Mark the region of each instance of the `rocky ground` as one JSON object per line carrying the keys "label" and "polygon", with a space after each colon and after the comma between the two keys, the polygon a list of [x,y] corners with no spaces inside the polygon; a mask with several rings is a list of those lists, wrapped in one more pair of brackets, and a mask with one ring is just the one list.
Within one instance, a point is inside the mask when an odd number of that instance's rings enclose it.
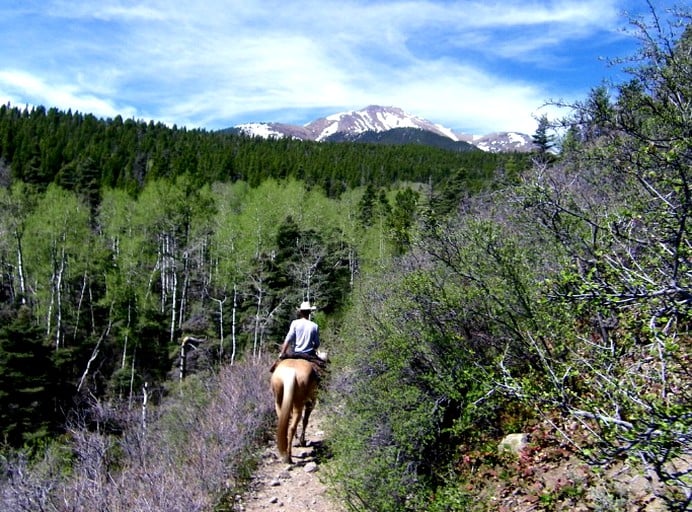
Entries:
{"label": "rocky ground", "polygon": [[[515,461],[505,460],[505,464],[476,467],[468,473],[475,475],[466,485],[467,491],[478,499],[473,510],[508,512],[556,511],[599,512],[611,511],[662,512],[666,507],[651,494],[651,484],[622,462],[596,472],[559,445],[546,442],[545,446],[527,449]],[[333,497],[324,479],[323,465],[328,462],[321,425],[324,420],[319,404],[313,414],[306,436],[308,447],[293,447],[294,464],[288,465],[280,462],[273,438],[263,449],[261,463],[252,478],[247,492],[236,497],[233,510],[239,512],[277,511],[284,512],[345,512],[346,508]]]}
{"label": "rocky ground", "polygon": [[274,511],[289,512],[340,512],[346,510],[329,493],[321,473],[322,463],[325,456],[323,443],[324,433],[320,425],[323,419],[318,405],[313,414],[306,433],[307,447],[293,447],[294,464],[288,465],[280,461],[274,440],[270,441],[264,449],[260,466],[253,476],[248,491],[244,494],[236,497],[234,510],[241,512]]}

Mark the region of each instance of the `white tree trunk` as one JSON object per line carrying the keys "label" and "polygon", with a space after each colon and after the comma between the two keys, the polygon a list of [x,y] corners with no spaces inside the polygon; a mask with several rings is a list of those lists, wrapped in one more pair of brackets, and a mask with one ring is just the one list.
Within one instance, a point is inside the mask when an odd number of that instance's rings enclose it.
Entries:
{"label": "white tree trunk", "polygon": [[[52,323],[53,309],[55,298],[55,288],[54,283],[56,279],[55,269],[51,277],[50,286],[50,298],[47,310],[46,317],[46,336],[48,339],[51,335],[52,329]],[[55,257],[54,254],[52,256],[53,260],[53,267],[55,267],[55,263],[54,261]],[[53,253],[54,253],[55,249],[53,247]]]}
{"label": "white tree trunk", "polygon": [[283,298],[273,310],[268,313],[265,318],[263,322],[261,322],[260,334],[259,343],[259,348],[257,356],[258,360],[262,355],[262,350],[264,339],[264,335],[268,327],[274,319],[274,314],[280,309],[284,302]]}
{"label": "white tree trunk", "polygon": [[356,265],[355,252],[349,244],[348,254],[349,268],[350,275],[349,284],[351,289],[353,288],[355,280],[356,269]]}
{"label": "white tree trunk", "polygon": [[253,353],[253,357],[258,358],[258,346],[261,326],[260,317],[262,301],[263,297],[262,280],[260,279],[256,285],[257,295],[257,302],[255,318],[254,327]]}
{"label": "white tree trunk", "polygon": [[147,416],[148,394],[148,383],[144,381],[143,390],[142,388],[143,393],[142,406],[142,429],[144,432],[147,428]]}
{"label": "white tree trunk", "polygon": [[219,301],[219,313],[220,317],[219,322],[220,332],[219,355],[220,360],[223,356],[224,328],[224,312],[223,308],[224,304],[228,297],[224,297],[224,299]]}
{"label": "white tree trunk", "polygon": [[61,332],[62,330],[62,283],[65,270],[66,260],[65,247],[63,243],[61,254],[60,263],[55,282],[56,304],[56,334],[55,338],[56,350],[60,347],[62,340]]}
{"label": "white tree trunk", "polygon": [[187,298],[189,283],[190,276],[189,261],[189,256],[187,251],[184,252],[183,259],[184,263],[183,267],[184,277],[182,289],[180,295],[179,303],[178,324],[178,328],[182,328],[182,324],[184,320],[185,316],[185,310],[187,306]]}
{"label": "white tree trunk", "polygon": [[81,309],[87,285],[87,271],[85,270],[83,278],[83,281],[77,306],[76,319],[73,334],[73,339],[76,339],[78,332],[79,321],[81,313]]}
{"label": "white tree trunk", "polygon": [[94,309],[93,304],[94,306],[93,294],[92,289],[89,283],[87,289],[89,297],[89,307],[91,318],[91,333],[94,334],[96,333],[96,321]]}
{"label": "white tree trunk", "polygon": [[19,283],[19,288],[21,296],[21,304],[26,304],[27,301],[26,296],[26,286],[24,272],[23,258],[23,254],[21,242],[21,235],[17,229],[14,234],[16,239],[17,245],[17,276]]}
{"label": "white tree trunk", "polygon": [[172,284],[171,311],[170,339],[171,344],[175,342],[176,316],[177,285],[177,275],[173,270],[172,275]]}
{"label": "white tree trunk", "polygon": [[162,314],[164,312],[167,300],[167,296],[169,288],[168,283],[168,239],[166,235],[161,235],[161,240],[158,257],[160,262],[160,269],[161,291],[160,306]]}
{"label": "white tree trunk", "polygon": [[78,385],[77,389],[78,393],[81,389],[89,373],[91,365],[97,357],[100,350],[100,346],[102,342],[109,334],[112,324],[112,319],[113,303],[111,303],[110,311],[109,316],[109,322],[107,327],[97,342],[93,350],[90,358],[87,363],[87,365]]}
{"label": "white tree trunk", "polygon": [[186,372],[186,348],[187,338],[184,338],[180,344],[179,361],[179,381],[181,382],[184,380]]}
{"label": "white tree trunk", "polygon": [[238,284],[234,283],[233,290],[233,300],[232,317],[232,321],[231,330],[232,328],[231,336],[232,342],[231,365],[233,365],[236,354],[236,324],[237,302],[237,285]]}

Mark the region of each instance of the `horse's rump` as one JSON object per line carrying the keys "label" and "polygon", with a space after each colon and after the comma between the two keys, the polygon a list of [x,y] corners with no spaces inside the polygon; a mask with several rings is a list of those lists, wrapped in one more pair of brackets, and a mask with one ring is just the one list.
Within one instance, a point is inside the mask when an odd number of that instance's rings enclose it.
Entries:
{"label": "horse's rump", "polygon": [[301,444],[305,445],[305,430],[316,397],[317,383],[317,378],[312,365],[309,361],[298,359],[284,359],[277,364],[271,376],[271,386],[275,400],[275,406],[278,419],[277,432],[277,447],[280,455],[285,462],[291,463],[291,446],[299,421],[303,416],[303,428],[300,439]]}

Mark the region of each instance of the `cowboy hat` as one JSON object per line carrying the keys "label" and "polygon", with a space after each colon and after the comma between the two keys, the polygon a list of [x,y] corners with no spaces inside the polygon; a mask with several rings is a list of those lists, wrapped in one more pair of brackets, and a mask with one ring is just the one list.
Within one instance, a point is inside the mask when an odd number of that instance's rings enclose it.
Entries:
{"label": "cowboy hat", "polygon": [[300,304],[300,305],[298,309],[301,311],[313,311],[317,309],[316,307],[311,305],[309,301],[305,301]]}

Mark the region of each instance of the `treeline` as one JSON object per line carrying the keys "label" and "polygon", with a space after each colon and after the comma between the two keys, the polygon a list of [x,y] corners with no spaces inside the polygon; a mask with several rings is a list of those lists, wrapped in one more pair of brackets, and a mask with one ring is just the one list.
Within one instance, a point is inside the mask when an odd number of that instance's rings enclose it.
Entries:
{"label": "treeline", "polygon": [[387,187],[396,182],[416,182],[440,185],[451,172],[462,169],[476,180],[476,187],[490,179],[500,166],[513,175],[529,164],[526,155],[499,155],[475,150],[466,152],[448,151],[417,144],[399,146],[368,144],[307,142],[290,139],[261,139],[225,132],[212,132],[165,126],[161,123],[139,121],[117,117],[103,121],[90,114],[66,112],[53,108],[38,107],[21,109],[4,104],[0,109],[0,166],[5,183],[10,179],[46,187],[50,182],[88,197],[92,205],[97,203],[101,187],[121,188],[135,193],[149,181],[162,178],[174,179],[184,173],[192,176],[196,185],[243,180],[253,187],[268,179],[299,179],[311,187],[319,187],[330,197],[336,197],[348,189],[370,184],[376,187]]}

